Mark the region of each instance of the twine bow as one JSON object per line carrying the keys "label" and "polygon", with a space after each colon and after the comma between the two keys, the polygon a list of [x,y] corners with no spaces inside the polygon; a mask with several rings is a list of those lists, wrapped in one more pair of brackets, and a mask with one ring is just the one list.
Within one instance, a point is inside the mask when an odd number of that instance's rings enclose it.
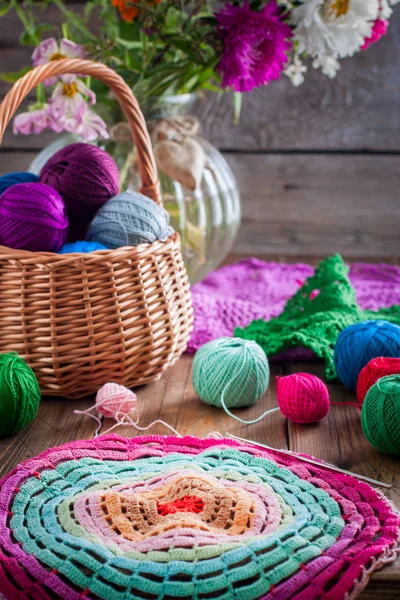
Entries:
{"label": "twine bow", "polygon": [[[153,143],[153,147],[157,166],[161,171],[173,180],[177,181],[186,189],[193,191],[200,186],[205,166],[205,151],[195,137],[199,129],[199,122],[197,118],[189,116],[183,117],[178,116],[159,120],[150,123],[149,128]],[[110,131],[111,139],[119,143],[127,143],[132,141],[132,135],[128,123],[121,122],[112,127]]]}

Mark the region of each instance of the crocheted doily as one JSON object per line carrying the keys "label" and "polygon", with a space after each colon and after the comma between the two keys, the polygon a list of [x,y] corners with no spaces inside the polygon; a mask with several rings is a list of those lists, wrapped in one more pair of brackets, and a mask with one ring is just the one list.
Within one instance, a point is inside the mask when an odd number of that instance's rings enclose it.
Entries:
{"label": "crocheted doily", "polygon": [[[314,275],[314,268],[305,264],[284,264],[273,262],[263,262],[253,257],[221,268],[208,275],[205,280],[192,287],[192,298],[194,309],[194,328],[188,348],[188,352],[195,352],[201,345],[218,337],[232,336],[236,327],[245,327],[254,320],[262,319],[267,321],[281,313],[288,299],[296,293],[308,277]],[[356,293],[357,302],[361,309],[374,311],[400,303],[400,268],[392,265],[356,263],[350,266],[349,277]],[[315,356],[309,350],[302,348],[298,351],[290,350],[290,358],[309,358]]]}
{"label": "crocheted doily", "polygon": [[227,440],[208,440],[155,436],[131,439],[110,435],[90,440],[74,442],[52,449],[19,465],[0,482],[0,589],[7,600],[101,599],[206,600],[296,599],[301,600],[355,598],[366,584],[371,571],[394,559],[398,548],[399,518],[394,508],[374,489],[352,477],[299,461],[296,457]]}

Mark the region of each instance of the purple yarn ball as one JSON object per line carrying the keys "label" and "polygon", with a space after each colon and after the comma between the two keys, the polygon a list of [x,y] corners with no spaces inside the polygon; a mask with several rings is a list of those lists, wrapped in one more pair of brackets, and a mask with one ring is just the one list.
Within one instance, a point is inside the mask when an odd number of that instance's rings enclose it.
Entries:
{"label": "purple yarn ball", "polygon": [[41,170],[39,181],[52,187],[57,190],[63,199],[70,216],[82,218],[87,222],[91,219],[100,207],[119,192],[119,174],[117,165],[110,155],[103,150],[93,145],[82,143],[74,143],[62,149],[52,156]]}
{"label": "purple yarn ball", "polygon": [[47,185],[39,183],[29,182],[14,185],[6,190],[0,197],[0,244],[8,247],[33,251],[46,251],[55,252],[59,250],[67,239],[68,227],[68,219],[64,203],[58,192]]}

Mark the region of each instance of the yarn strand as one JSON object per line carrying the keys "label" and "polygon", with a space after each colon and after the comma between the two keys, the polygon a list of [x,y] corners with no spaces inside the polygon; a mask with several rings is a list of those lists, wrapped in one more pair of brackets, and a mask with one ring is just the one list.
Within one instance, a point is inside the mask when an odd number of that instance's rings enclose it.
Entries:
{"label": "yarn strand", "polygon": [[[182,435],[170,425],[161,419],[154,420],[146,427],[139,426],[139,413],[136,407],[132,409],[129,414],[119,411],[116,412],[115,417],[116,423],[104,432],[100,433],[103,423],[101,418],[90,411],[94,410],[98,410],[98,408],[106,404],[109,409],[113,404],[117,406],[120,404],[120,400],[105,397],[94,405],[85,410],[74,410],[74,414],[86,415],[95,420],[98,424],[94,436],[96,438],[100,435],[104,435],[112,431],[120,425],[129,425],[140,431],[147,431],[157,424],[161,424],[178,437],[182,437]],[[138,415],[135,422],[130,415],[134,414]]]}
{"label": "yarn strand", "polygon": [[[101,433],[101,435],[105,435],[109,433],[119,426],[122,425],[129,425],[133,427],[139,431],[147,431],[157,424],[161,424],[178,437],[182,438],[183,436],[176,430],[170,425],[164,421],[160,419],[155,420],[151,422],[148,426],[143,427],[138,425],[139,419],[135,422],[129,415],[121,413],[117,413],[118,418],[117,422],[112,426],[104,432]],[[118,419],[121,415],[122,419]],[[134,410],[137,412],[137,409]]]}

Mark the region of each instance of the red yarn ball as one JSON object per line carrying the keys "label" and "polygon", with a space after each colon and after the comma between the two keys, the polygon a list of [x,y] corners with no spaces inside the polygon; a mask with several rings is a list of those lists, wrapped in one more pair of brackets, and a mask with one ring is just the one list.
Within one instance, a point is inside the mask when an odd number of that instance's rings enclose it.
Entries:
{"label": "red yarn ball", "polygon": [[34,182],[15,184],[9,188],[0,196],[0,244],[16,249],[22,249],[32,251],[42,251],[57,252],[63,245],[67,239],[68,225],[68,219],[63,201],[57,191],[46,185]]}
{"label": "red yarn ball", "polygon": [[276,376],[276,390],[279,407],[284,416],[293,422],[303,424],[312,423],[321,420],[328,414],[330,407],[330,401],[327,386],[317,377],[308,373],[297,373],[283,377]]}
{"label": "red yarn ball", "polygon": [[42,169],[39,178],[40,182],[50,185],[60,193],[71,216],[81,218],[87,223],[94,215],[100,207],[119,192],[119,174],[117,165],[111,156],[103,150],[93,145],[82,143],[74,143],[60,150],[49,159]]}
{"label": "red yarn ball", "polygon": [[382,357],[378,357],[369,361],[365,367],[360,372],[357,382],[356,396],[361,409],[365,397],[370,388],[381,378],[390,375],[400,374],[400,358]]}

